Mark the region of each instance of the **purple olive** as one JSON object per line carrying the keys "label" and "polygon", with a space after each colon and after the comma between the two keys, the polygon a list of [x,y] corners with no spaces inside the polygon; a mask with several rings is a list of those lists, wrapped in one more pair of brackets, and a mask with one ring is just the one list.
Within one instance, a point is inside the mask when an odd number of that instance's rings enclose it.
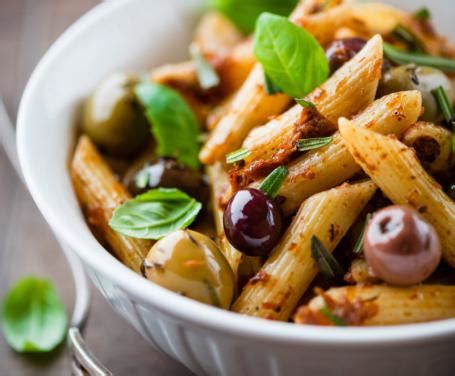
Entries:
{"label": "purple olive", "polygon": [[329,46],[326,51],[326,56],[329,61],[330,68],[331,74],[338,69],[353,57],[363,48],[366,43],[366,39],[355,37],[345,38],[336,40],[332,42]]}
{"label": "purple olive", "polygon": [[276,202],[260,190],[250,188],[237,191],[228,203],[224,212],[224,229],[228,240],[235,248],[244,253],[251,256],[266,256],[279,241],[283,228],[281,212]]}
{"label": "purple olive", "polygon": [[389,206],[377,212],[368,223],[364,238],[364,251],[367,262],[376,276],[389,283],[399,285],[409,285],[422,282],[432,274],[440,262],[441,256],[441,247],[439,239],[433,226],[424,220],[416,210],[405,206]]}

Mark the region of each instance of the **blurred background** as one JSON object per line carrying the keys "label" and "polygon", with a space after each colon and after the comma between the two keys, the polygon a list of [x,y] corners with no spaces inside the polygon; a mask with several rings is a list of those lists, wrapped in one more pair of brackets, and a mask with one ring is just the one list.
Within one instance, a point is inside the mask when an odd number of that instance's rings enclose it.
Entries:
{"label": "blurred background", "polygon": [[[2,298],[9,286],[22,276],[30,274],[50,278],[54,283],[67,309],[68,314],[71,314],[74,296],[73,282],[67,264],[49,228],[38,211],[29,195],[16,176],[0,146],[0,294]],[[27,81],[36,64],[47,49],[68,26],[85,12],[97,4],[97,0],[0,0],[0,93],[11,119],[15,121],[20,98]],[[166,356],[155,352],[124,320],[116,315],[96,290],[92,287],[92,308],[85,334],[89,347],[102,362],[117,375],[190,375],[190,372]],[[14,353],[0,337],[0,375],[25,375],[69,375],[69,353],[64,345],[49,355],[32,356]]]}

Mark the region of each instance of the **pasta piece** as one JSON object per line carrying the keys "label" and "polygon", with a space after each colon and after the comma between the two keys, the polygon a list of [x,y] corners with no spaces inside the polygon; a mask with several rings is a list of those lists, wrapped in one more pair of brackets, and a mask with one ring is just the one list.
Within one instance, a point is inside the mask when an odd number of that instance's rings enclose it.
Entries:
{"label": "pasta piece", "polygon": [[223,217],[224,210],[220,206],[220,198],[224,195],[224,191],[228,186],[228,180],[227,175],[220,162],[206,168],[209,177],[211,189],[211,202],[214,215],[214,219],[217,236],[218,245],[226,258],[233,271],[237,280],[237,274],[239,266],[242,260],[243,254],[233,247],[228,241],[224,232]]}
{"label": "pasta piece", "polygon": [[410,287],[393,287],[385,285],[360,285],[346,287],[332,288],[321,295],[311,300],[307,306],[300,308],[295,316],[295,322],[301,324],[370,326],[407,324],[455,318],[455,286],[437,285],[421,285]]}
{"label": "pasta piece", "polygon": [[395,138],[387,137],[372,131],[354,126],[351,122],[345,119],[340,119],[339,124],[340,132],[351,154],[364,171],[371,177],[389,199],[396,204],[413,206],[435,227],[441,242],[443,256],[449,264],[455,267],[455,203],[443,191],[438,183],[429,175],[424,170],[413,151]]}
{"label": "pasta piece", "polygon": [[451,132],[444,128],[428,122],[418,122],[409,128],[403,135],[403,142],[407,145],[414,148],[421,162],[432,172],[437,172],[447,170],[450,166],[452,142],[451,139]]}
{"label": "pasta piece", "polygon": [[[374,36],[357,55],[337,71],[324,83],[308,95],[305,99],[315,104],[318,112],[335,125],[340,116],[351,116],[373,102],[381,75],[382,57],[382,40],[380,36]],[[250,151],[250,155],[246,157],[244,171],[249,169],[249,164],[260,165],[262,161],[266,161],[284,149],[289,150],[290,153],[295,152],[295,145],[298,138],[303,138],[307,130],[301,122],[304,117],[302,113],[311,111],[311,109],[303,108],[299,105],[296,105],[286,112],[262,127],[255,128],[244,141],[243,146]],[[312,117],[307,122],[308,128],[312,128]]]}
{"label": "pasta piece", "polygon": [[313,196],[303,203],[299,211],[286,232],[260,271],[248,283],[232,307],[234,311],[248,315],[278,320],[287,320],[305,291],[318,272],[318,267],[311,254],[311,236],[317,236],[329,251],[333,250],[355,220],[357,216],[376,190],[376,186],[370,181],[350,185],[346,183],[338,187]]}
{"label": "pasta piece", "polygon": [[220,13],[212,11],[204,14],[198,24],[192,41],[197,44],[205,53],[218,55],[222,55],[230,52],[235,46],[241,42],[244,37],[241,33],[230,20]]}
{"label": "pasta piece", "polygon": [[[341,136],[338,132],[333,135],[333,141],[327,146],[306,153],[288,165],[288,175],[280,189],[279,194],[285,198],[282,208],[285,214],[291,214],[296,211],[303,200],[316,193],[335,186],[341,183],[362,169],[357,165],[347,149]],[[355,125],[365,127],[380,133],[393,133],[399,135],[416,121],[421,111],[421,94],[417,91],[405,91],[391,94],[381,98],[374,102],[352,120]]]}
{"label": "pasta piece", "polygon": [[[283,94],[268,95],[265,91],[264,84],[264,75],[262,67],[257,63],[242,86],[236,94],[229,111],[218,123],[205,144],[200,153],[200,160],[205,164],[212,164],[223,159],[226,154],[240,147],[243,141],[250,131],[256,126],[264,123],[271,117],[280,114],[289,106],[290,98]],[[295,11],[296,12],[302,13],[301,3],[300,2]],[[291,21],[295,17],[293,12],[290,17]]]}
{"label": "pasta piece", "polygon": [[130,194],[116,179],[110,169],[87,136],[80,136],[71,165],[71,175],[76,194],[90,226],[101,242],[108,245],[118,259],[134,271],[140,273],[141,265],[152,245],[152,241],[127,237],[116,232],[109,227],[108,223],[115,208],[131,198]]}
{"label": "pasta piece", "polygon": [[223,117],[227,114],[232,104],[233,99],[233,95],[227,97],[210,111],[207,117],[207,120],[206,127],[208,131],[212,131]]}
{"label": "pasta piece", "polygon": [[378,281],[378,279],[371,275],[368,264],[365,259],[358,258],[352,261],[348,272],[345,276],[345,280],[350,283],[373,283]]}

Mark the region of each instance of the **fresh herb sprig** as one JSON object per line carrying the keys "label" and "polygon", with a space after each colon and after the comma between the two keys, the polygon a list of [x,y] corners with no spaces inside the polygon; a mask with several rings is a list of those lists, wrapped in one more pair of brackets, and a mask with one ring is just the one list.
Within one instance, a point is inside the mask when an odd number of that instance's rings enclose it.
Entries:
{"label": "fresh herb sprig", "polygon": [[333,136],[327,136],[329,137],[312,138],[302,139],[298,140],[297,145],[298,152],[299,151],[307,151],[320,148],[329,144],[333,141]]}
{"label": "fresh herb sprig", "polygon": [[427,7],[421,7],[423,8],[419,8],[414,14],[414,17],[420,21],[429,21],[429,20],[431,17],[431,13]]}
{"label": "fresh herb sprig", "polygon": [[347,326],[347,323],[341,318],[337,316],[326,306],[325,306],[321,308],[320,311],[325,317],[335,325],[338,326]]}
{"label": "fresh herb sprig", "polygon": [[206,90],[210,89],[219,85],[220,79],[217,73],[211,64],[206,60],[199,47],[193,42],[190,46],[190,54],[193,61],[195,65],[198,79],[200,87]]}
{"label": "fresh herb sprig", "polygon": [[411,30],[403,25],[399,24],[394,29],[391,34],[394,38],[408,45],[411,50],[412,51],[424,53],[427,51],[423,43],[417,35]]}
{"label": "fresh herb sprig", "polygon": [[338,278],[343,276],[344,272],[342,268],[337,261],[333,256],[326,248],[319,238],[313,235],[311,238],[311,253],[313,258],[318,266],[320,271],[324,278],[331,280]]}
{"label": "fresh herb sprig", "polygon": [[417,65],[428,66],[440,69],[444,71],[451,72],[455,72],[455,60],[449,59],[444,57],[428,55],[426,54],[414,52],[407,52],[396,48],[388,43],[384,43],[384,52],[387,58],[394,62],[398,64],[409,64],[413,63]]}
{"label": "fresh herb sprig", "polygon": [[440,86],[432,92],[435,98],[447,124],[452,127],[452,152],[455,152],[455,117],[452,104],[449,99],[447,93],[443,87]]}
{"label": "fresh herb sprig", "polygon": [[147,81],[143,81],[136,86],[135,93],[145,110],[145,114],[151,125],[151,130],[157,143],[157,152],[159,156],[172,157],[176,159],[189,167],[197,169],[200,165],[198,157],[199,149],[200,145],[198,140],[198,136],[200,132],[197,118],[192,110],[179,93],[165,86]]}
{"label": "fresh herb sprig", "polygon": [[262,13],[257,22],[254,40],[254,52],[256,57],[261,64],[267,76],[275,86],[291,97],[296,98],[302,98],[316,87],[327,79],[329,74],[329,65],[324,51],[315,38],[302,28],[290,22],[287,18],[268,13]]}
{"label": "fresh herb sprig", "polygon": [[247,157],[251,154],[251,151],[249,149],[245,148],[241,148],[226,155],[226,163],[230,164],[244,160]]}
{"label": "fresh herb sprig", "polygon": [[355,244],[353,249],[353,253],[357,255],[361,254],[363,250],[363,244],[364,234],[367,226],[373,214],[369,213],[367,215],[361,231],[357,240]]}
{"label": "fresh herb sprig", "polygon": [[277,194],[280,188],[288,174],[288,169],[283,166],[279,166],[272,171],[264,180],[260,186],[259,189],[268,195],[269,197],[274,198]]}
{"label": "fresh herb sprig", "polygon": [[109,222],[109,226],[117,232],[127,236],[144,239],[153,239],[157,240],[165,236],[174,231],[188,227],[195,219],[202,208],[202,204],[178,189],[172,188],[157,188],[149,191],[135,198],[116,208]]}
{"label": "fresh herb sprig", "polygon": [[300,105],[305,108],[314,108],[316,107],[314,103],[303,98],[295,98],[296,103]]}
{"label": "fresh herb sprig", "polygon": [[13,286],[4,298],[2,310],[2,328],[6,342],[17,352],[32,353],[49,352],[58,346],[65,337],[67,326],[67,318],[65,309],[58,296],[52,283],[45,279],[29,276],[21,279]]}
{"label": "fresh herb sprig", "polygon": [[242,31],[248,34],[252,33],[254,31],[255,23],[259,15],[264,12],[268,12],[284,16],[288,16],[295,7],[298,1],[299,0],[210,0],[211,6],[226,16]]}

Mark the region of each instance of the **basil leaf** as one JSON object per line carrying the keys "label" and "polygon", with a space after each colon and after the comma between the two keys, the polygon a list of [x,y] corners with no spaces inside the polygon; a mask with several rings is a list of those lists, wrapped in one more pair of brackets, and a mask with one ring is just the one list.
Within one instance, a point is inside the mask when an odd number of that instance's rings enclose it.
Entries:
{"label": "basil leaf", "polygon": [[264,73],[264,85],[265,91],[268,95],[272,95],[280,93],[282,93],[282,91],[279,87],[275,85],[268,75]]}
{"label": "basil leaf", "polygon": [[315,107],[314,103],[311,102],[306,100],[303,98],[295,98],[296,103],[300,105],[305,108],[307,107],[310,108],[315,108]]}
{"label": "basil leaf", "polygon": [[145,107],[145,114],[151,125],[152,132],[157,142],[157,153],[161,156],[172,157],[192,168],[198,169],[199,165],[198,152],[199,154],[199,144],[198,140],[199,130],[198,120],[192,110],[180,95],[175,91],[165,86],[154,83],[143,81],[136,86],[135,93],[140,102]]}
{"label": "basil leaf", "polygon": [[324,307],[320,309],[320,312],[328,319],[334,324],[337,326],[347,326],[347,324],[345,321],[334,314],[333,314],[327,306],[324,306]]}
{"label": "basil leaf", "polygon": [[329,136],[327,137],[314,138],[302,139],[298,140],[297,145],[297,149],[300,151],[307,151],[319,148],[325,146],[329,144],[333,141],[333,136]]}
{"label": "basil leaf", "polygon": [[242,160],[251,154],[251,151],[245,148],[241,148],[226,155],[226,163],[231,164]]}
{"label": "basil leaf", "polygon": [[290,22],[287,18],[264,12],[257,21],[254,42],[254,52],[257,59],[262,65],[266,75],[270,78],[273,83],[291,97],[298,98],[303,97],[327,79],[329,74],[329,66],[324,51],[315,38],[302,28]]}
{"label": "basil leaf", "polygon": [[408,52],[398,49],[387,43],[384,43],[383,47],[385,56],[390,60],[398,64],[408,64],[413,63],[417,65],[434,67],[448,72],[455,72],[455,60],[439,56],[434,56],[421,53],[412,52]]}
{"label": "basil leaf", "polygon": [[315,236],[311,236],[311,250],[312,256],[318,266],[321,273],[326,279],[331,280],[340,277],[345,273],[337,261],[329,251],[325,247],[321,241]]}
{"label": "basil leaf", "polygon": [[431,17],[431,13],[427,7],[421,7],[423,8],[419,8],[414,14],[414,17],[418,19],[420,21],[428,21]]}
{"label": "basil leaf", "polygon": [[220,12],[227,16],[231,21],[235,23],[238,28],[245,33],[249,34],[253,32],[257,18],[262,12],[268,12],[284,16],[288,16],[297,4],[298,0],[211,0],[211,5]]}
{"label": "basil leaf", "polygon": [[58,296],[51,282],[45,279],[41,279],[31,276],[20,279],[10,290],[3,301],[2,326],[6,341],[12,348],[18,352],[27,352],[31,353],[46,352],[53,350],[56,346],[60,344],[65,337],[67,325],[67,318],[65,309]]}
{"label": "basil leaf", "polygon": [[202,89],[206,90],[215,87],[220,84],[220,79],[217,73],[213,67],[207,61],[196,44],[190,44],[190,54],[196,68],[199,83]]}
{"label": "basil leaf", "polygon": [[195,219],[202,207],[202,204],[179,190],[174,188],[157,188],[149,191],[135,198],[116,208],[109,223],[110,227],[116,231],[124,235],[137,238],[150,239],[159,239],[177,230],[188,227]]}
{"label": "basil leaf", "polygon": [[264,180],[260,185],[259,189],[268,195],[269,197],[274,198],[278,192],[288,173],[287,168],[283,166],[279,166],[272,171]]}

